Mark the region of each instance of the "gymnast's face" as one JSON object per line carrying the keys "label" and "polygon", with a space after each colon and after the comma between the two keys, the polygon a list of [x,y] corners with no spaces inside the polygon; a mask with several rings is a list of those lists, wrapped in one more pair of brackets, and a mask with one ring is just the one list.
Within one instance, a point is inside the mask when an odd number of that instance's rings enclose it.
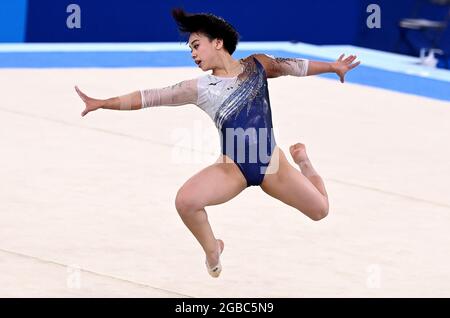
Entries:
{"label": "gymnast's face", "polygon": [[215,39],[211,40],[205,35],[201,33],[191,33],[189,39],[189,46],[191,50],[191,55],[195,63],[204,71],[210,70],[214,68],[215,62],[218,58],[220,49],[223,49],[223,41],[220,39]]}

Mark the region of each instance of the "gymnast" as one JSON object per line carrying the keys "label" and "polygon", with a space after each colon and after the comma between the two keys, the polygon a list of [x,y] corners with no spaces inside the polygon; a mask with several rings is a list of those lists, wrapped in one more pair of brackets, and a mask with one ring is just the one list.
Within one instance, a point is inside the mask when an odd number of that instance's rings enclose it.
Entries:
{"label": "gymnast", "polygon": [[199,242],[206,256],[205,262],[208,273],[213,277],[218,277],[222,270],[220,259],[225,243],[215,236],[208,220],[205,207],[224,203],[232,199],[249,186],[260,186],[265,193],[300,211],[308,217],[317,221],[327,216],[329,209],[328,196],[322,179],[314,168],[307,155],[305,145],[301,143],[292,144],[289,149],[291,155],[298,168],[291,166],[284,153],[276,144],[273,129],[267,79],[290,75],[300,77],[332,72],[336,74],[343,84],[346,73],[359,65],[354,54],[345,58],[343,53],[335,62],[325,62],[296,58],[284,58],[263,54],[254,54],[238,60],[232,57],[239,40],[239,35],[233,26],[220,17],[207,13],[190,14],[180,9],[173,9],[172,14],[181,32],[187,34],[192,59],[202,71],[213,71],[197,78],[189,79],[168,87],[139,90],[126,95],[105,99],[97,99],[87,96],[76,85],[75,89],[85,104],[82,116],[98,109],[125,110],[136,110],[161,106],[177,106],[189,104],[196,105],[210,116],[218,130],[220,136],[221,154],[215,163],[203,169],[186,181],[178,191],[175,200],[175,206],[183,222]]}

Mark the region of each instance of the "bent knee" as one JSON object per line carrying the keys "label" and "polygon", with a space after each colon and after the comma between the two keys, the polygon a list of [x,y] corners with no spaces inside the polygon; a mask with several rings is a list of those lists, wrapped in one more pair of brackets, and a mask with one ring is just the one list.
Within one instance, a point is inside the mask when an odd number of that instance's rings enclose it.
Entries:
{"label": "bent knee", "polygon": [[175,205],[176,209],[180,215],[186,215],[190,213],[195,212],[204,208],[199,200],[188,191],[187,191],[182,188],[178,191],[178,192],[175,199]]}
{"label": "bent knee", "polygon": [[319,221],[323,219],[328,215],[329,211],[329,205],[327,201],[326,203],[325,203],[310,213],[309,216],[313,221]]}

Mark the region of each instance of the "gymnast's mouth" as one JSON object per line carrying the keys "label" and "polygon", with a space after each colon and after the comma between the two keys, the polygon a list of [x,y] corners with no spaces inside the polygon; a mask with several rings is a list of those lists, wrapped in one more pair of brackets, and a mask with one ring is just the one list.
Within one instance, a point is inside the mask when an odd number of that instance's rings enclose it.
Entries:
{"label": "gymnast's mouth", "polygon": [[199,67],[202,62],[201,60],[200,60],[196,60],[195,62]]}

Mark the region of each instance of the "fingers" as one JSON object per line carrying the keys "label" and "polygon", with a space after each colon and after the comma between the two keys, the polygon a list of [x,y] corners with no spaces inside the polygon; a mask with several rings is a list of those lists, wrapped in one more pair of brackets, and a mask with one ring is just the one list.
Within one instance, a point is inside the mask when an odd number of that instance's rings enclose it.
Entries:
{"label": "fingers", "polygon": [[351,55],[347,57],[344,61],[345,63],[349,64],[351,63],[357,58],[356,55]]}
{"label": "fingers", "polygon": [[355,63],[354,63],[350,65],[349,64],[349,69],[352,69],[358,66],[358,64],[359,66],[361,62],[359,61]]}
{"label": "fingers", "polygon": [[82,93],[78,87],[79,86],[75,86],[75,89],[77,93],[78,93],[81,97]]}
{"label": "fingers", "polygon": [[344,59],[343,60],[344,55],[345,54],[341,55],[339,59],[341,63],[341,67],[337,73],[339,77],[341,83],[345,83],[345,75],[348,71],[353,69],[362,63],[360,61],[353,63],[356,60],[357,56],[355,55],[350,55]]}
{"label": "fingers", "polygon": [[352,64],[356,59],[358,57],[355,55],[350,55],[344,59],[345,54],[341,54],[337,61],[340,62],[341,62],[348,66],[349,69],[353,69],[354,68],[360,64],[360,62],[359,62]]}
{"label": "fingers", "polygon": [[[86,102],[86,98],[87,96],[83,93],[81,91],[78,87],[79,86],[75,86],[75,89],[78,94],[83,101]],[[83,117],[88,113],[89,113],[89,111],[87,107],[86,107],[82,113],[81,114],[82,118]]]}
{"label": "fingers", "polygon": [[81,90],[76,86],[75,85],[75,89],[78,94],[83,101],[86,101],[87,97],[82,91],[81,93]]}

